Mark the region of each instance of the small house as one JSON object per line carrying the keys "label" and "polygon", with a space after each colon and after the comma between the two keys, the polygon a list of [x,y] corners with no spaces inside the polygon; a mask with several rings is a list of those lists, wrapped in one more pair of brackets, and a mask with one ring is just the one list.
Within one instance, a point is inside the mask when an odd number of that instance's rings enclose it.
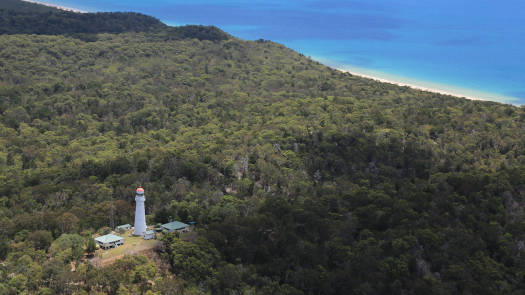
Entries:
{"label": "small house", "polygon": [[97,244],[103,249],[115,248],[123,244],[124,242],[124,238],[116,235],[110,234],[106,234],[108,235],[101,236],[94,239]]}
{"label": "small house", "polygon": [[162,229],[167,231],[170,233],[172,233],[176,231],[180,233],[189,231],[190,229],[190,225],[178,221],[174,221],[169,223],[161,225],[161,227]]}
{"label": "small house", "polygon": [[129,224],[123,224],[125,225],[120,225],[116,227],[116,231],[119,232],[122,230],[125,231],[129,231],[131,229],[131,225]]}
{"label": "small house", "polygon": [[155,231],[151,230],[147,230],[144,234],[143,239],[146,240],[154,239],[155,237]]}

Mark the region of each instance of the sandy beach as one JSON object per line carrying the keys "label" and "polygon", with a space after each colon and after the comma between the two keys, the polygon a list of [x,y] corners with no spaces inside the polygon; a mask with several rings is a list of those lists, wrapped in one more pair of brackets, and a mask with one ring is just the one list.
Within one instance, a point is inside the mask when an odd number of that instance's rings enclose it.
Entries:
{"label": "sandy beach", "polygon": [[399,86],[404,86],[419,90],[447,95],[475,100],[487,100],[487,99],[475,96],[469,95],[438,89],[421,86],[414,84],[408,83],[387,79],[377,77],[357,72],[350,70],[340,69],[338,68],[337,70],[350,73],[351,74],[357,76],[374,80],[381,82],[392,84]]}
{"label": "sandy beach", "polygon": [[435,93],[474,100],[504,101],[505,98],[512,102],[512,98],[505,97],[497,94],[480,91],[432,82],[384,73],[376,70],[341,64],[333,61],[333,60],[319,56],[310,56],[310,58],[334,69],[357,76],[385,83],[387,83],[399,86],[409,87],[415,89]]}
{"label": "sandy beach", "polygon": [[81,10],[68,7],[61,6],[47,3],[39,1],[29,0],[22,0],[22,1],[31,3],[38,4],[50,7],[56,8],[62,10],[78,13],[87,13],[87,11],[83,11]]}

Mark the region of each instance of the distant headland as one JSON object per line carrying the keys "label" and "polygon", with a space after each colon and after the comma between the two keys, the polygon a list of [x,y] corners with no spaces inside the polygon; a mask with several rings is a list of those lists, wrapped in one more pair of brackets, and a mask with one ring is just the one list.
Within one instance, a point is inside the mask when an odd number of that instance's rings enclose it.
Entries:
{"label": "distant headland", "polygon": [[57,8],[58,9],[72,12],[79,13],[87,13],[87,11],[82,10],[74,8],[57,5],[39,1],[29,0],[22,0],[22,1],[36,4],[43,5],[49,7]]}

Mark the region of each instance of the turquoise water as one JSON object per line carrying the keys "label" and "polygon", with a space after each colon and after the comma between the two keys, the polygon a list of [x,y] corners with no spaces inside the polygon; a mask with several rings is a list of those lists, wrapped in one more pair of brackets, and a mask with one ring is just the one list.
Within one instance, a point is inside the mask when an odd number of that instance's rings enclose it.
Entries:
{"label": "turquoise water", "polygon": [[422,1],[418,0],[352,0],[296,1],[258,0],[246,1],[226,0],[204,1],[158,0],[154,1],[140,0],[66,0],[62,1],[44,0],[44,2],[90,11],[134,11],[152,15],[170,25],[193,24],[215,25],[238,37],[251,40],[261,38],[276,41],[332,66],[402,82],[426,85],[438,85],[446,91],[520,105],[525,103],[525,1],[521,0],[439,0]]}

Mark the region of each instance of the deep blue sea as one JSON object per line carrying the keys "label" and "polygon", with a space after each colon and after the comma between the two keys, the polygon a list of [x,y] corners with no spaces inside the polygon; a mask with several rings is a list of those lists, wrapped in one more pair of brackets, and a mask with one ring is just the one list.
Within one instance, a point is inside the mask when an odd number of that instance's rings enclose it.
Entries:
{"label": "deep blue sea", "polygon": [[151,15],[170,25],[195,24],[215,25],[235,36],[251,40],[262,38],[279,42],[304,54],[331,66],[363,74],[491,100],[516,104],[525,104],[525,0],[365,0],[325,0],[321,1],[307,0],[213,0],[41,0],[45,2],[90,11],[134,11]]}

